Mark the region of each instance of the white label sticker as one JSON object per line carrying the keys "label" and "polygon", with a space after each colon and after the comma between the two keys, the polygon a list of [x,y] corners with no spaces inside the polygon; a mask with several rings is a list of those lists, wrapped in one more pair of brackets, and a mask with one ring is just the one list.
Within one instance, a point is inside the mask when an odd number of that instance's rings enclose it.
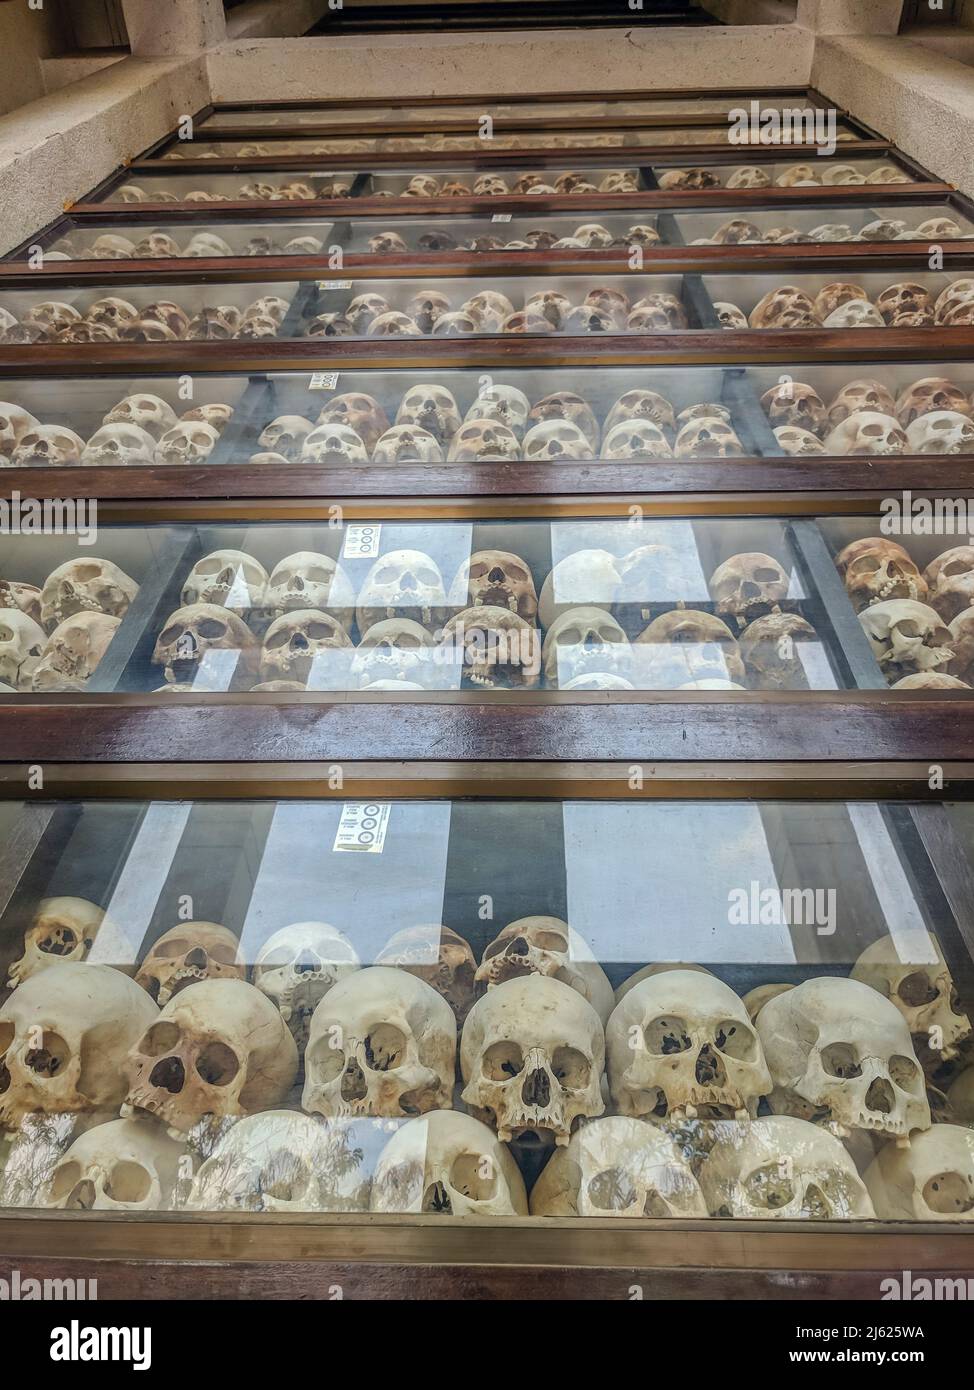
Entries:
{"label": "white label sticker", "polygon": [[317,286],[319,290],[350,290],[353,286],[353,282],[345,280],[341,281],[318,281]]}
{"label": "white label sticker", "polygon": [[392,804],[368,803],[345,803],[343,808],[333,847],[333,852],[345,851],[382,853]]}
{"label": "white label sticker", "polygon": [[317,372],[311,375],[308,389],[313,390],[326,390],[330,391],[335,389],[340,375],[336,372]]}
{"label": "white label sticker", "polygon": [[492,217],[492,222],[499,223],[509,223],[512,219],[512,213],[495,213]]}
{"label": "white label sticker", "polygon": [[366,558],[378,557],[381,532],[381,523],[373,524],[349,524],[346,528],[342,554],[343,559]]}

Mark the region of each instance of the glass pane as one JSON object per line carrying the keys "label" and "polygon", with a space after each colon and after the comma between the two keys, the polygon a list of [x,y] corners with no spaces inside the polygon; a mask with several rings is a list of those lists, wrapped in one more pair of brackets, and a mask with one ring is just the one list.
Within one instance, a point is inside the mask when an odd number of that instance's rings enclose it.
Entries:
{"label": "glass pane", "polygon": [[919,885],[927,877],[907,807],[872,803],[402,800],[391,802],[68,802],[1,808],[8,821],[33,822],[39,847],[24,863],[0,927],[3,973],[12,991],[0,1009],[0,1116],[6,1128],[0,1200],[7,1207],[110,1211],[234,1212],[408,1212],[442,1216],[717,1217],[745,1220],[964,1219],[969,1215],[970,1028]]}

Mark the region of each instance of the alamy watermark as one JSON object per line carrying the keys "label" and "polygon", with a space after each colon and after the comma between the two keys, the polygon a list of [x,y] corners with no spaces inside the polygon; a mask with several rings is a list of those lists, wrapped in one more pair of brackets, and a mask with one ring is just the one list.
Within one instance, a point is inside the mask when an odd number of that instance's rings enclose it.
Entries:
{"label": "alamy watermark", "polygon": [[0,535],[40,535],[63,534],[76,535],[79,545],[90,546],[97,540],[97,500],[86,498],[58,498],[40,499],[24,496],[17,490],[13,490],[8,498],[0,498]]}
{"label": "alamy watermark", "polygon": [[952,536],[961,535],[974,537],[974,500],[960,497],[915,497],[911,491],[905,490],[901,495],[883,498],[880,503],[880,531],[883,535]]}
{"label": "alamy watermark", "polygon": [[776,146],[795,145],[814,146],[818,156],[832,157],[837,149],[836,114],[835,108],[818,108],[762,107],[760,101],[753,100],[745,107],[731,108],[728,112],[729,131],[728,140],[730,144]]}
{"label": "alamy watermark", "polygon": [[836,888],[793,888],[763,887],[758,880],[751,880],[748,885],[728,890],[728,921],[731,926],[802,926],[815,927],[817,935],[833,935],[836,929]]}

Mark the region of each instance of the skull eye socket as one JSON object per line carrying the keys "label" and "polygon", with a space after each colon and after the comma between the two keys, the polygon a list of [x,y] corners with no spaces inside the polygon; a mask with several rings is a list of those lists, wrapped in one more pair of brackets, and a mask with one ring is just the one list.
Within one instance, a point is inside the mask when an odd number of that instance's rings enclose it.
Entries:
{"label": "skull eye socket", "polygon": [[52,1079],[62,1074],[71,1054],[67,1042],[58,1033],[44,1029],[40,1047],[29,1049],[25,1055],[25,1064],[39,1080]]}
{"label": "skull eye socket", "polygon": [[754,1206],[775,1210],[785,1207],[795,1199],[795,1191],[793,1181],[789,1174],[785,1163],[778,1161],[763,1165],[750,1173],[743,1184],[749,1203]]}
{"label": "skull eye socket", "polygon": [[397,1070],[405,1061],[407,1042],[405,1035],[394,1025],[387,1023],[381,1023],[369,1031],[364,1044],[366,1065],[373,1071],[385,1072]]}
{"label": "skull eye socket", "polygon": [[488,573],[491,567],[487,562],[479,561],[470,565],[469,572],[469,577],[473,579],[477,579],[481,578]]}
{"label": "skull eye socket", "polygon": [[169,646],[176,642],[181,636],[184,630],[182,626],[176,624],[164,629],[160,635],[159,642],[160,646]]}
{"label": "skull eye socket", "polygon": [[908,1007],[915,1008],[931,1003],[938,998],[940,992],[929,978],[923,973],[918,971],[904,977],[901,981],[896,992],[901,1001]]}
{"label": "skull eye socket", "polygon": [[534,944],[541,950],[558,953],[567,953],[568,944],[564,936],[559,932],[541,930],[533,933]]}
{"label": "skull eye socket", "polygon": [[498,1184],[498,1176],[494,1162],[484,1155],[473,1153],[462,1153],[456,1157],[450,1169],[449,1183],[451,1187],[472,1201],[481,1202],[489,1200],[495,1196]]}
{"label": "skull eye socket", "polygon": [[962,560],[956,560],[944,565],[940,573],[950,576],[966,574],[971,572],[972,566],[970,563]]}
{"label": "skull eye socket", "polygon": [[225,1087],[233,1081],[239,1070],[239,1062],[237,1056],[229,1046],[218,1040],[213,1040],[206,1044],[197,1057],[195,1065],[196,1072],[204,1082],[212,1086]]}
{"label": "skull eye socket", "polygon": [[974,1208],[974,1194],[970,1178],[961,1173],[949,1171],[933,1175],[923,1187],[923,1197],[929,1209],[943,1215],[955,1215],[968,1212]]}
{"label": "skull eye socket", "polygon": [[149,1028],[138,1046],[138,1051],[143,1055],[151,1057],[160,1057],[172,1051],[178,1044],[180,1036],[179,1026],[170,1021],[158,1021]]}
{"label": "skull eye socket", "polygon": [[51,1181],[50,1194],[51,1199],[56,1202],[64,1199],[72,1192],[82,1178],[82,1172],[81,1165],[75,1160],[70,1160],[58,1166]]}
{"label": "skull eye socket", "polygon": [[674,1016],[659,1016],[648,1024],[644,1029],[644,1043],[649,1052],[659,1057],[689,1050],[691,1043],[685,1020]]}
{"label": "skull eye socket", "polygon": [[195,568],[196,573],[206,576],[213,575],[219,573],[223,566],[221,561],[213,557],[209,557],[198,562]]}
{"label": "skull eye socket", "polygon": [[434,586],[438,584],[439,580],[438,575],[434,572],[426,568],[420,568],[417,572],[417,577],[420,582],[427,586]]}
{"label": "skull eye socket", "polygon": [[208,954],[211,959],[218,964],[226,966],[230,966],[237,963],[237,953],[235,948],[227,944],[216,944],[208,948]]}
{"label": "skull eye socket", "polygon": [[307,626],[307,635],[314,640],[319,641],[325,640],[335,635],[335,628],[324,623],[312,621]]}
{"label": "skull eye socket", "polygon": [[715,1045],[724,1055],[739,1061],[752,1061],[756,1053],[756,1040],[752,1031],[739,1020],[724,1020],[717,1027],[714,1037]]}
{"label": "skull eye socket", "polygon": [[915,1092],[923,1089],[922,1078],[918,1065],[908,1057],[901,1055],[893,1055],[889,1060],[889,1071],[894,1085],[906,1091]]}
{"label": "skull eye socket", "polygon": [[587,1194],[592,1206],[600,1210],[609,1211],[626,1211],[637,1199],[637,1192],[630,1178],[621,1168],[610,1168],[597,1173],[588,1183]]}
{"label": "skull eye socket", "polygon": [[516,1076],[523,1070],[524,1064],[523,1054],[517,1042],[504,1040],[491,1044],[485,1051],[482,1062],[482,1071],[485,1079],[501,1082],[506,1081]]}
{"label": "skull eye socket", "polygon": [[562,1046],[555,1050],[552,1061],[552,1069],[559,1083],[567,1090],[577,1090],[587,1086],[591,1075],[591,1066],[588,1058],[576,1048]]}
{"label": "skull eye socket", "polygon": [[267,638],[265,642],[265,647],[269,650],[275,650],[286,645],[290,642],[292,634],[291,630],[286,628],[282,628]]}
{"label": "skull eye socket", "polygon": [[260,1189],[263,1194],[276,1200],[288,1202],[299,1200],[307,1193],[311,1175],[307,1167],[294,1155],[282,1149],[274,1152],[270,1157],[258,1180]]}
{"label": "skull eye socket", "polygon": [[861,1069],[858,1063],[855,1052],[851,1044],[841,1043],[833,1043],[826,1047],[821,1054],[822,1067],[828,1074],[843,1079],[851,1079],[861,1075]]}
{"label": "skull eye socket", "polygon": [[134,1204],[142,1202],[149,1196],[152,1184],[152,1177],[148,1170],[138,1163],[130,1160],[121,1160],[114,1165],[104,1187],[105,1196],[114,1201],[121,1203]]}
{"label": "skull eye socket", "polygon": [[[101,574],[101,567],[98,565],[92,565],[76,564],[74,571],[75,578],[79,581],[84,582],[88,582],[98,578]],[[69,442],[66,438],[59,441],[64,448],[70,443]]]}
{"label": "skull eye socket", "polygon": [[191,949],[191,942],[185,938],[177,937],[157,943],[150,954],[163,959],[174,959],[184,955]]}
{"label": "skull eye socket", "polygon": [[766,583],[780,582],[784,578],[783,573],[777,570],[766,567],[758,567],[754,572],[754,578],[757,582]]}
{"label": "skull eye socket", "polygon": [[204,619],[197,624],[197,631],[199,636],[208,640],[218,640],[226,636],[228,630],[226,624],[220,622],[214,619]]}

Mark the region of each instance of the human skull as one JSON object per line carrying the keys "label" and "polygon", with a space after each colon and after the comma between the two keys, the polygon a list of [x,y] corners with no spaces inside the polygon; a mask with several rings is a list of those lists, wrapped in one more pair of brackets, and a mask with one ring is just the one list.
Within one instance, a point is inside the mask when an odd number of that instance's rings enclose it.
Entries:
{"label": "human skull", "polygon": [[572,306],[567,297],[562,292],[551,290],[539,290],[529,296],[525,302],[524,307],[525,312],[533,311],[539,315],[558,331],[562,328]]}
{"label": "human skull", "polygon": [[422,334],[422,330],[416,322],[406,314],[396,311],[391,311],[373,320],[366,331],[367,336],[416,336]]}
{"label": "human skull", "polygon": [[[234,252],[230,245],[222,238],[211,232],[199,232],[193,235],[182,254],[189,258],[217,258],[233,256]],[[268,244],[268,250],[262,254],[273,254],[272,248]],[[248,254],[256,254],[248,247]],[[179,254],[178,250],[168,254]]]}
{"label": "human skull", "polygon": [[180,422],[163,434],[156,448],[155,463],[167,465],[201,464],[209,458],[220,439],[219,431],[211,425],[201,421],[197,422]]}
{"label": "human skull", "polygon": [[517,437],[508,427],[493,420],[476,420],[462,424],[451,442],[447,461],[460,463],[514,460],[519,459],[521,447]]}
{"label": "human skull", "polygon": [[952,1124],[938,1124],[912,1137],[908,1150],[889,1144],[882,1148],[863,1175],[878,1217],[887,1220],[974,1221],[974,1132],[968,1127]]}
{"label": "human skull", "polygon": [[197,603],[181,607],[169,616],[156,642],[152,657],[153,664],[163,666],[167,683],[193,684],[198,677],[216,676],[224,669],[224,659],[216,654],[224,650],[235,654],[226,661],[234,677],[255,673],[258,663],[259,645],[256,637],[243,619],[230,610],[213,604]]}
{"label": "human skull", "polygon": [[37,586],[0,577],[0,609],[11,608],[17,609],[39,623],[41,616],[41,591]]}
{"label": "human skull", "polygon": [[859,980],[836,977],[812,978],[766,1002],[754,1020],[767,1058],[773,1084],[768,1097],[772,1112],[832,1125],[841,1138],[861,1129],[907,1141],[912,1130],[930,1127],[930,1116],[923,1075],[915,1056],[907,1023],[893,1004]]}
{"label": "human skull", "polygon": [[722,329],[745,329],[749,327],[748,321],[742,310],[735,304],[724,301],[717,301],[713,306],[719,323]]}
{"label": "human skull", "polygon": [[478,396],[465,415],[464,423],[479,420],[493,420],[508,427],[521,440],[527,426],[530,404],[526,395],[516,387],[491,383]]}
{"label": "human skull", "polygon": [[685,308],[677,296],[667,293],[654,293],[644,297],[635,303],[626,321],[627,330],[632,332],[650,333],[660,331],[679,330],[688,328],[688,320]]}
{"label": "human skull", "polygon": [[824,317],[821,324],[826,328],[857,328],[880,327],[884,326],[884,320],[875,306],[863,300],[857,299],[845,303]]}
{"label": "human skull", "polygon": [[276,1006],[301,1051],[307,1046],[311,1017],[324,995],[341,980],[361,967],[359,958],[350,941],[336,928],[325,922],[309,921],[291,924],[271,934],[258,950],[253,967],[253,982]]}
{"label": "human skull", "polygon": [[743,457],[744,449],[734,429],[721,418],[699,418],[691,420],[680,429],[675,442],[675,453],[677,458],[710,458]]}
{"label": "human skull", "polygon": [[398,408],[395,420],[396,425],[412,425],[431,434],[443,445],[448,445],[461,426],[461,416],[454,396],[447,388],[435,383],[421,383],[413,386],[406,392]]}
{"label": "human skull", "polygon": [[823,1129],[794,1116],[776,1115],[742,1123],[733,1122],[716,1125],[717,1139],[700,1168],[699,1179],[710,1215],[718,1217],[757,1220],[818,1220],[869,1219],[875,1215],[870,1197],[853,1161],[840,1141]]}
{"label": "human skull", "polygon": [[885,288],[877,297],[875,303],[885,322],[889,323],[895,318],[905,313],[913,313],[933,309],[933,302],[925,286],[911,282],[899,282]]}
{"label": "human skull", "polygon": [[130,1046],[159,1013],[151,1000],[129,977],[112,967],[80,962],[59,961],[22,982],[0,1009],[0,1128],[16,1129],[30,1112],[57,1113],[97,1112],[116,1109],[124,1097],[123,1060]]}
{"label": "human skull", "polygon": [[469,943],[449,928],[439,923],[411,927],[398,931],[389,939],[376,958],[376,964],[406,970],[436,990],[450,1006],[457,1020],[458,1027],[462,1025],[474,1001],[476,992],[475,979],[476,961]]}
{"label": "human skull", "polygon": [[927,583],[909,557],[899,555],[890,547],[877,544],[876,549],[863,549],[846,564],[844,576],[845,587],[857,612],[871,605],[890,599],[911,599],[925,602],[928,596]]}
{"label": "human skull", "polygon": [[493,1124],[502,1143],[524,1132],[566,1146],[576,1120],[601,1115],[605,1109],[601,1088],[604,1059],[604,1033],[597,1011],[575,990],[557,979],[534,974],[500,983],[476,1003],[467,1018],[461,1041],[462,1100],[479,1116]]}
{"label": "human skull", "polygon": [[974,423],[968,415],[953,411],[946,410],[930,412],[918,418],[906,430],[907,452],[922,454],[943,455],[974,454]]}
{"label": "human skull", "polygon": [[884,675],[892,682],[905,675],[945,667],[954,659],[954,643],[952,632],[944,625],[936,611],[924,603],[908,599],[889,599],[868,606],[858,615],[874,654]]}
{"label": "human skull", "polygon": [[660,1129],[641,1120],[618,1116],[593,1120],[574,1133],[566,1147],[555,1150],[530,1193],[532,1216],[573,1216],[607,1218],[702,1217],[708,1215],[699,1185],[673,1139]]}
{"label": "human skull", "polygon": [[58,962],[83,962],[87,957],[105,917],[103,909],[80,897],[61,896],[42,900],[25,934],[23,955],[10,966],[7,988],[14,988],[30,977]]}
{"label": "human skull", "polygon": [[364,334],[373,322],[391,311],[391,306],[385,298],[373,292],[353,297],[343,314],[352,325],[355,333],[359,335]]}
{"label": "human skull", "polygon": [[347,463],[357,464],[369,462],[368,452],[362,438],[348,425],[330,423],[317,426],[306,435],[300,449],[301,460],[323,466]]}
{"label": "human skull", "polygon": [[0,402],[0,454],[11,455],[22,438],[29,430],[36,429],[40,423],[30,413],[18,405],[6,402]]}
{"label": "human skull", "polygon": [[334,397],[321,411],[316,422],[319,426],[327,424],[341,424],[351,427],[360,437],[368,450],[372,451],[379,439],[389,429],[389,422],[385,411],[375,398],[362,392],[352,392]]}
{"label": "human skull", "polygon": [[335,681],[346,677],[351,658],[343,655],[354,647],[348,633],[336,617],[315,609],[306,608],[289,610],[271,623],[265,634],[260,657],[260,680],[296,680],[313,688],[330,688]]}
{"label": "human skull", "polygon": [[525,435],[523,443],[523,453],[526,460],[531,461],[543,460],[561,462],[594,458],[593,447],[579,426],[568,420],[553,419],[532,426]]}
{"label": "human skull", "polygon": [[404,306],[404,313],[417,324],[422,332],[427,334],[432,333],[439,319],[450,312],[450,303],[446,296],[436,290],[421,290],[411,296]]}
{"label": "human skull", "polygon": [[177,994],[192,984],[205,980],[246,979],[246,967],[239,953],[238,941],[234,933],[222,925],[207,921],[192,921],[181,923],[162,934],[152,945],[141,962],[135,977],[136,981],[160,1007],[164,1006]]}
{"label": "human skull", "polygon": [[138,585],[113,562],[95,557],[67,561],[53,570],[46,580],[41,593],[41,622],[49,632],[66,618],[80,612],[98,612],[117,617],[123,617],[138,592]]}
{"label": "human skull", "polygon": [[612,405],[605,419],[604,432],[606,436],[621,422],[645,420],[657,426],[662,430],[675,431],[675,418],[672,404],[660,394],[651,390],[639,388],[627,391]]}
{"label": "human skull", "polygon": [[581,607],[596,607],[608,610],[616,599],[620,584],[619,562],[609,551],[595,548],[586,548],[572,553],[557,562],[544,581],[539,603],[539,613],[543,627],[550,628],[557,617],[571,609]]}
{"label": "human skull", "polygon": [[636,639],[634,655],[636,664],[650,688],[671,688],[706,679],[744,680],[745,670],[738,644],[729,627],[719,618],[704,611],[678,608],[656,617]]}
{"label": "human skull", "polygon": [[330,612],[346,629],[350,629],[354,610],[354,591],[344,570],[329,556],[315,552],[299,551],[285,557],[277,563],[267,581],[261,604],[263,619],[269,623],[289,612],[300,609],[313,609]]}
{"label": "human skull", "polygon": [[151,1120],[117,1119],[93,1127],[80,1135],[57,1164],[41,1205],[49,1209],[119,1211],[155,1211],[172,1209],[178,1184],[189,1155],[183,1145],[171,1139]]}
{"label": "human skull", "polygon": [[374,623],[364,634],[352,660],[351,676],[363,688],[382,678],[415,682],[418,688],[428,687],[433,681],[433,639],[430,633],[416,622],[405,618],[391,618]]}
{"label": "human skull", "polygon": [[604,971],[595,958],[589,945],[581,935],[562,920],[548,916],[532,916],[516,920],[505,927],[485,949],[475,979],[491,990],[508,981],[532,974],[558,979],[579,993],[596,1011],[605,1025],[614,1005],[613,992]]}
{"label": "human skull", "polygon": [[563,612],[553,620],[544,639],[543,658],[545,679],[549,688],[557,688],[564,682],[585,674],[600,673],[615,675],[627,675],[632,662],[631,646],[625,632],[616,619],[600,607],[575,607]]}
{"label": "human skull", "polygon": [[47,640],[40,660],[35,667],[31,679],[31,689],[38,693],[61,691],[75,691],[83,689],[99,664],[114,636],[121,619],[98,612],[81,612],[65,619],[56,627]]}
{"label": "human skull", "polygon": [[146,431],[156,440],[177,424],[177,415],[168,403],[159,397],[148,393],[138,393],[126,397],[110,410],[103,419],[103,425],[130,424]]}
{"label": "human skull", "polygon": [[124,1066],[128,1089],[123,1107],[124,1116],[153,1115],[173,1133],[185,1133],[206,1116],[224,1117],[252,1114],[279,1104],[287,1097],[297,1073],[298,1059],[296,1046],[277,1009],[263,993],[241,979],[205,979],[178,992],[130,1048]]}
{"label": "human skull", "polygon": [[179,246],[169,235],[159,232],[154,232],[146,235],[136,244],[133,254],[136,259],[148,258],[178,258],[181,254]]}
{"label": "human skull", "polygon": [[789,576],[776,559],[763,553],[749,552],[731,556],[716,568],[709,580],[708,587],[719,616],[735,618],[739,626],[785,603],[790,585]]}
{"label": "human skull", "polygon": [[150,465],[153,461],[157,442],[153,436],[136,425],[122,424],[111,424],[101,428],[90,438],[81,456],[81,464],[89,466],[114,465]]}
{"label": "human skull", "polygon": [[428,431],[417,426],[404,424],[391,427],[380,438],[374,450],[373,463],[417,462],[430,463],[440,463],[444,461],[444,450],[439,440]]}
{"label": "human skull", "polygon": [[535,308],[527,308],[509,315],[503,322],[500,331],[504,333],[525,334],[549,334],[559,331],[545,315]]}
{"label": "human skull", "polygon": [[490,1128],[468,1114],[435,1111],[405,1123],[389,1141],[378,1160],[372,1185],[371,1208],[373,1212],[406,1212],[467,1217],[527,1216],[528,1204],[523,1179],[509,1150],[500,1142]]}
{"label": "human skull", "polygon": [[509,609],[486,605],[466,609],[454,615],[442,630],[440,660],[445,661],[451,654],[454,661],[461,664],[463,675],[472,685],[489,688],[533,688],[538,684],[541,670],[541,645],[537,630]]}
{"label": "human skull", "polygon": [[850,416],[859,412],[872,412],[890,416],[897,414],[892,395],[884,385],[877,381],[869,379],[859,379],[847,383],[837,394],[828,407],[828,422],[834,427],[846,421]]}
{"label": "human skull", "polygon": [[105,234],[96,238],[91,245],[88,255],[91,259],[100,260],[129,259],[134,256],[136,248],[134,243],[126,237],[110,234]]}
{"label": "human skull", "polygon": [[446,612],[446,595],[439,567],[429,555],[415,550],[397,550],[381,557],[375,561],[365,578],[357,600],[357,618],[360,633],[365,634],[372,625],[384,618],[405,617],[418,622],[431,631],[442,625]]}
{"label": "human skull", "polygon": [[816,306],[808,295],[798,287],[785,285],[767,292],[758,302],[749,315],[749,326],[756,329],[791,327],[816,326],[819,320],[816,314]]}
{"label": "human skull", "polygon": [[368,240],[368,251],[373,254],[399,254],[408,252],[407,244],[399,234],[393,231],[387,231],[371,236]]}
{"label": "human skull", "polygon": [[726,185],[727,189],[742,188],[765,188],[770,186],[771,180],[766,171],[758,166],[743,166],[735,169],[728,179]]}
{"label": "human skull", "polygon": [[26,325],[38,328],[46,338],[51,338],[59,332],[80,320],[82,316],[77,309],[67,303],[55,301],[45,301],[31,306],[22,316],[22,322]]}
{"label": "human skull", "polygon": [[612,1013],[606,1031],[610,1089],[619,1114],[663,1120],[675,1116],[710,1119],[754,1119],[760,1097],[769,1090],[771,1081],[762,1046],[740,998],[716,977],[696,971],[675,969],[648,976],[628,991]]}
{"label": "human skull", "polygon": [[917,1056],[922,1058],[927,1049],[949,1060],[957,1055],[957,1046],[971,1035],[971,1020],[960,1010],[954,983],[935,937],[926,931],[921,937],[912,936],[901,947],[889,934],[874,942],[859,956],[850,973],[851,978],[870,986],[892,1002],[905,1019],[912,1037]]}
{"label": "human skull", "polygon": [[816,435],[824,434],[827,428],[828,420],[825,404],[814,388],[806,384],[789,379],[767,390],[761,398],[761,404],[772,426],[793,425],[807,430]]}
{"label": "human skull", "polygon": [[500,326],[507,317],[514,312],[514,306],[506,295],[492,290],[481,291],[467,299],[461,306],[461,310],[471,316],[479,326],[480,331],[494,333],[500,331]]}
{"label": "human skull", "polygon": [[965,393],[947,378],[932,377],[919,379],[906,388],[896,399],[895,410],[887,413],[894,413],[905,430],[920,417],[933,412],[949,411],[971,416],[974,411]]}
{"label": "human skull", "polygon": [[801,456],[825,454],[826,450],[821,440],[808,430],[797,426],[786,425],[777,427],[773,431],[776,441],[784,453],[790,456]]}
{"label": "human skull", "polygon": [[258,442],[264,449],[277,453],[290,462],[296,462],[301,456],[303,446],[313,428],[311,422],[302,416],[290,415],[282,415],[271,421],[259,435]]}
{"label": "human skull", "polygon": [[34,672],[42,656],[46,642],[46,636],[40,625],[18,608],[0,608],[0,678],[7,686],[16,690],[30,690]]}
{"label": "human skull", "polygon": [[533,625],[537,617],[538,601],[533,576],[527,563],[519,556],[499,550],[484,550],[476,552],[460,566],[451,586],[448,598],[449,606],[454,609],[485,606],[506,608]]}
{"label": "human skull", "polygon": [[312,1016],[305,1060],[304,1110],[330,1117],[363,1115],[397,1117],[421,1114],[434,1109],[451,1109],[456,1047],[456,1022],[450,1006],[431,986],[408,972],[384,966],[373,966],[347,975],[327,992]]}
{"label": "human skull", "polygon": [[754,619],[742,632],[740,638],[740,651],[748,673],[751,689],[796,689],[809,684],[798,651],[799,644],[818,641],[815,629],[799,613],[773,612]]}
{"label": "human skull", "polygon": [[70,466],[80,464],[86,441],[66,426],[40,425],[32,427],[22,434],[12,453],[13,466]]}
{"label": "human skull", "polygon": [[531,422],[540,423],[563,420],[571,422],[583,433],[594,450],[598,448],[600,433],[595,415],[587,401],[575,392],[563,390],[551,393],[540,400],[531,408],[529,418]]}
{"label": "human skull", "polygon": [[[924,573],[924,579],[930,590],[929,603],[945,621],[949,622],[974,603],[974,547],[968,545],[951,548],[936,557],[927,567]],[[918,594],[914,597],[926,598],[926,594]]]}

